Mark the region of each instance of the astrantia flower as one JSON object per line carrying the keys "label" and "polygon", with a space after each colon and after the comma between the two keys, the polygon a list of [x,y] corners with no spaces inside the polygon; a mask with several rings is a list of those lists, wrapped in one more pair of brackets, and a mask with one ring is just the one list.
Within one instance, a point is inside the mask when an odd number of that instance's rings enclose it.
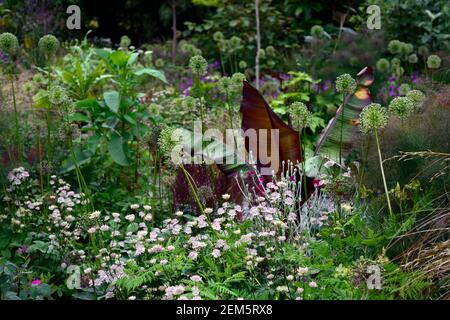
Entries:
{"label": "astrantia flower", "polygon": [[412,90],[407,93],[406,97],[412,101],[414,105],[414,109],[416,110],[420,108],[421,108],[426,98],[425,94],[418,90]]}
{"label": "astrantia flower", "polygon": [[399,118],[404,119],[405,119],[410,116],[414,109],[414,105],[413,101],[406,97],[398,97],[394,99],[393,99],[389,105],[389,109],[393,114]]}
{"label": "astrantia flower", "polygon": [[193,73],[198,75],[201,76],[205,75],[207,73],[208,63],[202,56],[198,55],[196,55],[191,58],[189,62],[189,66]]}
{"label": "astrantia flower", "polygon": [[400,85],[400,87],[398,89],[399,94],[403,96],[405,96],[411,89],[410,85],[405,83],[405,84]]}
{"label": "astrantia flower", "polygon": [[11,33],[7,32],[0,34],[0,50],[7,53],[13,53],[18,49],[19,45],[18,41],[16,36]]}
{"label": "astrantia flower", "polygon": [[293,125],[296,129],[300,130],[308,126],[309,126],[311,119],[312,115],[310,111],[309,111],[304,103],[300,102],[294,102],[289,107]]}
{"label": "astrantia flower", "polygon": [[190,277],[191,280],[195,282],[201,282],[202,280],[201,276],[197,275],[194,275]]}
{"label": "astrantia flower", "polygon": [[355,79],[348,74],[343,74],[339,76],[338,76],[336,80],[336,90],[341,93],[345,93],[350,94],[354,93],[357,87],[357,83],[356,83]]}
{"label": "astrantia flower", "polygon": [[364,108],[360,115],[360,126],[362,133],[367,133],[384,128],[388,122],[388,115],[386,109],[379,104],[373,103]]}
{"label": "astrantia flower", "polygon": [[393,54],[399,54],[403,46],[403,42],[402,42],[398,40],[391,40],[388,45],[388,51]]}
{"label": "astrantia flower", "polygon": [[42,37],[40,39],[38,43],[38,46],[41,51],[42,52],[48,55],[52,55],[56,53],[60,46],[60,42],[59,41],[55,36],[49,34]]}
{"label": "astrantia flower", "polygon": [[311,35],[317,38],[321,38],[324,33],[324,30],[322,26],[318,25],[314,25],[311,29]]}
{"label": "astrantia flower", "polygon": [[414,64],[418,62],[418,58],[416,54],[412,54],[408,56],[408,62],[412,64]]}
{"label": "astrantia flower", "polygon": [[53,85],[48,91],[48,98],[51,104],[52,103],[54,105],[60,105],[68,99],[65,89],[58,85]]}
{"label": "astrantia flower", "polygon": [[382,58],[377,61],[376,66],[377,70],[382,71],[380,72],[385,72],[389,70],[390,66],[390,64],[388,60],[384,58]]}
{"label": "astrantia flower", "polygon": [[435,55],[430,55],[427,60],[427,64],[428,68],[433,69],[438,69],[440,67],[441,63],[441,58],[439,56]]}

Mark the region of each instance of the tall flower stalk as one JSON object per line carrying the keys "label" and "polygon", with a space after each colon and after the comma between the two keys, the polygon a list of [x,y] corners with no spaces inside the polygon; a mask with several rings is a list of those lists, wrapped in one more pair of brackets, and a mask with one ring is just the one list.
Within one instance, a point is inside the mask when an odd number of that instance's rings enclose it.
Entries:
{"label": "tall flower stalk", "polygon": [[17,147],[18,159],[20,160],[22,157],[21,142],[20,135],[19,122],[19,118],[17,108],[15,89],[14,82],[14,62],[13,58],[19,48],[19,44],[16,36],[7,32],[0,35],[0,50],[8,54],[9,56],[9,64],[7,67],[7,72],[9,75],[11,86],[11,90],[13,102],[14,117],[15,131],[15,139]]}
{"label": "tall flower stalk", "polygon": [[389,193],[386,181],[384,170],[378,133],[378,131],[382,129],[387,125],[388,121],[388,117],[387,110],[379,104],[373,103],[364,108],[360,115],[361,131],[366,134],[374,133],[375,138],[379,160],[380,167],[387,203],[390,215],[394,214],[393,212],[389,196]]}

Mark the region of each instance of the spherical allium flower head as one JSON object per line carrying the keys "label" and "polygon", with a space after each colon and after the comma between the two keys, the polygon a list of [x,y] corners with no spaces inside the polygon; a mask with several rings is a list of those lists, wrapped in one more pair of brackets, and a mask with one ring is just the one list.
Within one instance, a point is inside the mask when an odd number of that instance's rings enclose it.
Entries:
{"label": "spherical allium flower head", "polygon": [[158,58],[157,60],[156,58],[155,65],[158,68],[162,68],[165,64],[164,60],[162,58]]}
{"label": "spherical allium flower head", "polygon": [[27,81],[27,83],[26,81],[22,87],[23,92],[27,94],[32,94],[35,90],[35,86],[33,81]]}
{"label": "spherical allium flower head", "polygon": [[224,40],[224,36],[222,32],[218,31],[214,33],[213,36],[213,40],[217,42],[223,41]]}
{"label": "spherical allium flower head", "polygon": [[218,81],[217,85],[219,92],[223,93],[224,94],[229,94],[227,95],[234,93],[236,89],[236,84],[234,80],[233,82],[233,79],[229,77],[223,77]]}
{"label": "spherical allium flower head", "polygon": [[9,54],[13,53],[18,49],[19,45],[18,41],[16,36],[11,33],[7,32],[0,34],[0,50],[4,52]]}
{"label": "spherical allium flower head", "polygon": [[38,73],[34,75],[32,79],[36,84],[40,85],[45,83],[45,77],[40,73]]}
{"label": "spherical allium flower head", "polygon": [[272,46],[268,46],[267,48],[266,46],[266,51],[267,55],[271,56],[275,56],[276,52],[274,47]]}
{"label": "spherical allium flower head", "polygon": [[413,101],[406,97],[397,97],[392,100],[389,105],[389,110],[396,116],[401,119],[405,119],[409,117],[414,110],[414,105]]}
{"label": "spherical allium flower head", "polygon": [[402,43],[401,50],[400,49],[401,54],[406,56],[412,53],[414,49],[413,45],[409,43]]}
{"label": "spherical allium flower head", "polygon": [[410,54],[408,57],[408,62],[412,64],[414,64],[418,62],[418,58],[416,54]]}
{"label": "spherical allium flower head", "polygon": [[391,64],[393,68],[396,67],[400,66],[401,62],[400,59],[396,58],[394,58],[391,60]]}
{"label": "spherical allium flower head", "polygon": [[399,66],[395,66],[397,67],[394,70],[394,75],[398,78],[400,78],[404,73],[405,72],[403,67]]}
{"label": "spherical allium flower head", "polygon": [[236,36],[234,36],[230,38],[228,44],[229,50],[232,51],[232,52],[241,48],[242,39]]}
{"label": "spherical allium flower head", "polygon": [[128,36],[124,35],[123,35],[120,40],[120,47],[123,48],[128,48],[131,44],[131,40]]}
{"label": "spherical allium flower head", "polygon": [[387,110],[379,104],[373,103],[364,108],[360,115],[360,128],[362,132],[366,134],[382,129],[387,125],[388,121],[388,115]]}
{"label": "spherical allium flower head", "polygon": [[242,60],[242,61],[239,62],[239,67],[240,69],[244,69],[247,68],[247,63],[246,62]]}
{"label": "spherical allium flower head", "polygon": [[402,42],[398,40],[391,40],[388,45],[388,51],[393,54],[397,54],[401,51],[403,46],[403,42]]}
{"label": "spherical allium flower head", "polygon": [[260,49],[259,51],[259,55],[260,59],[265,59],[266,55],[266,53],[264,49]]}
{"label": "spherical allium flower head", "polygon": [[49,34],[40,38],[39,43],[38,41],[38,46],[41,52],[46,53],[44,54],[52,55],[56,53],[60,46],[60,42],[59,41],[55,36]]}
{"label": "spherical allium flower head", "polygon": [[410,85],[405,83],[405,84],[400,85],[398,89],[399,94],[403,96],[407,95],[407,94],[411,89]]}
{"label": "spherical allium flower head", "polygon": [[197,103],[197,99],[191,96],[188,96],[184,98],[182,103],[183,107],[190,110],[194,110],[196,107]]}
{"label": "spherical allium flower head", "polygon": [[435,55],[430,55],[427,60],[427,64],[428,68],[433,69],[438,69],[440,67],[441,63],[441,58],[439,56]]}
{"label": "spherical allium flower head", "polygon": [[382,58],[377,61],[376,66],[377,70],[379,70],[381,72],[385,72],[389,70],[390,68],[390,64],[388,60],[384,58]]}
{"label": "spherical allium flower head", "polygon": [[311,29],[311,35],[316,38],[321,38],[323,35],[324,34],[324,30],[322,26],[318,25],[314,25]]}
{"label": "spherical allium flower head", "polygon": [[293,126],[297,129],[300,130],[309,126],[310,124],[312,115],[305,104],[301,102],[293,102],[289,107],[290,112]]}
{"label": "spherical allium flower head", "polygon": [[158,139],[158,144],[163,155],[170,157],[172,153],[172,152],[179,144],[182,140],[183,135],[183,131],[180,129],[173,127],[168,126],[161,130],[160,135]]}
{"label": "spherical allium flower head", "polygon": [[418,54],[422,56],[423,57],[425,57],[429,55],[429,49],[425,46],[420,46],[418,49]]}
{"label": "spherical allium flower head", "polygon": [[244,74],[237,72],[232,75],[232,80],[234,83],[238,88],[242,88],[243,82],[246,78]]}
{"label": "spherical allium flower head", "polygon": [[198,55],[196,55],[191,58],[189,62],[189,66],[194,74],[201,76],[205,75],[207,73],[208,63],[202,56]]}
{"label": "spherical allium flower head", "polygon": [[412,90],[407,93],[406,97],[412,101],[414,105],[415,110],[421,108],[426,98],[425,94],[422,92],[418,90]]}
{"label": "spherical allium flower head", "polygon": [[338,76],[336,80],[336,90],[341,93],[344,93],[351,94],[355,92],[357,87],[357,83],[356,83],[355,79],[348,74],[343,74],[339,76]]}
{"label": "spherical allium flower head", "polygon": [[52,103],[54,105],[59,105],[65,102],[68,98],[65,89],[58,85],[52,85],[48,91],[48,98],[51,104]]}

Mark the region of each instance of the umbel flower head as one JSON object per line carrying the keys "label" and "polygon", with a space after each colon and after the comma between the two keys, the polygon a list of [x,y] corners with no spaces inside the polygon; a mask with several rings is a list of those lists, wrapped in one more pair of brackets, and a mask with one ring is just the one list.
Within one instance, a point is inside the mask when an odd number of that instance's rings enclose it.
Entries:
{"label": "umbel flower head", "polygon": [[324,34],[324,30],[322,26],[318,25],[314,25],[311,29],[311,35],[316,38],[321,38],[323,35]]}
{"label": "umbel flower head", "polygon": [[388,60],[384,58],[382,58],[378,60],[376,64],[376,68],[381,72],[385,72],[389,70],[390,66],[390,64]]}
{"label": "umbel flower head", "polygon": [[393,54],[397,54],[401,51],[403,46],[403,42],[402,42],[398,40],[391,40],[388,45],[388,51]]}
{"label": "umbel flower head", "polygon": [[239,62],[239,67],[240,69],[244,69],[247,68],[247,63],[246,62],[242,60],[242,61]]}
{"label": "umbel flower head", "polygon": [[429,49],[425,46],[420,46],[418,49],[418,54],[422,56],[423,57],[425,57],[429,55]]}
{"label": "umbel flower head", "polygon": [[391,64],[393,68],[396,67],[400,66],[401,62],[400,59],[399,59],[395,57],[396,58],[394,58],[391,60]]}
{"label": "umbel flower head", "polygon": [[207,73],[208,63],[201,55],[196,55],[192,57],[189,62],[189,66],[193,73],[198,75],[201,76],[205,75]]}
{"label": "umbel flower head", "polygon": [[231,79],[238,88],[242,88],[243,82],[246,78],[244,74],[238,72],[233,74]]}
{"label": "umbel flower head", "polygon": [[414,109],[416,110],[422,107],[423,104],[426,98],[425,94],[422,92],[418,90],[410,90],[406,95],[406,97],[412,101],[414,105]]}
{"label": "umbel flower head", "polygon": [[408,57],[408,62],[412,64],[414,64],[418,62],[418,58],[416,54],[410,54]]}
{"label": "umbel flower head", "polygon": [[225,94],[229,94],[227,95],[233,94],[236,90],[236,84],[234,80],[233,82],[233,79],[229,77],[223,77],[219,79],[217,83],[217,87],[220,93]]}
{"label": "umbel flower head", "polygon": [[305,104],[301,102],[294,102],[289,107],[293,125],[296,129],[300,130],[309,126],[311,121],[312,115]]}
{"label": "umbel flower head", "polygon": [[363,133],[368,134],[377,130],[383,129],[387,125],[389,117],[388,116],[387,110],[380,105],[381,104],[373,103],[364,108],[360,115],[360,128]]}
{"label": "umbel flower head", "polygon": [[338,76],[336,80],[336,90],[341,93],[345,93],[350,94],[354,93],[357,87],[357,83],[356,83],[355,79],[348,74],[343,74],[339,76]]}
{"label": "umbel flower head", "polygon": [[65,102],[68,98],[65,89],[58,85],[52,85],[48,91],[48,98],[51,104],[52,103],[54,105],[60,105]]}
{"label": "umbel flower head", "polygon": [[266,51],[267,55],[271,56],[275,56],[276,54],[275,48],[272,46],[268,46],[267,48],[266,46]]}
{"label": "umbel flower head", "polygon": [[0,50],[4,52],[9,54],[14,53],[18,50],[19,44],[16,36],[11,33],[7,32],[0,34]]}
{"label": "umbel flower head", "polygon": [[411,89],[410,85],[405,83],[401,85],[400,85],[399,89],[398,87],[399,94],[403,96],[407,95],[407,94]]}
{"label": "umbel flower head", "polygon": [[40,51],[48,55],[52,55],[56,53],[59,48],[60,44],[59,40],[54,36],[49,34],[40,38],[38,45]]}
{"label": "umbel flower head", "polygon": [[230,52],[233,52],[240,49],[241,47],[242,39],[236,36],[234,36],[230,38],[228,43]]}
{"label": "umbel flower head", "polygon": [[396,116],[401,119],[405,119],[409,117],[414,110],[414,105],[413,101],[406,97],[397,97],[392,100],[389,105],[389,110]]}
{"label": "umbel flower head", "polygon": [[435,55],[430,55],[427,60],[427,64],[428,68],[433,69],[438,69],[440,67],[441,63],[441,58],[439,56]]}

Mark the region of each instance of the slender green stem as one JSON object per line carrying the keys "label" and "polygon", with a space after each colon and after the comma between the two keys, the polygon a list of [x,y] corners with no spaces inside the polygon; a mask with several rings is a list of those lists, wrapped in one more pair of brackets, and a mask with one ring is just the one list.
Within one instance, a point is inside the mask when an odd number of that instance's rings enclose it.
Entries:
{"label": "slender green stem", "polygon": [[15,135],[17,147],[18,155],[17,155],[19,160],[21,160],[22,156],[21,155],[21,145],[19,127],[19,120],[18,116],[16,99],[14,83],[14,76],[11,72],[10,78],[11,82],[11,87],[13,102],[14,113],[15,129]]}
{"label": "slender green stem", "polygon": [[301,178],[303,183],[303,192],[305,197],[304,199],[306,202],[308,195],[307,191],[306,174],[306,168],[305,164],[306,160],[306,156],[305,152],[306,150],[306,146],[304,140],[305,132],[305,128],[303,128],[302,131],[302,135],[299,136],[301,143],[303,160],[302,158],[302,174]]}
{"label": "slender green stem", "polygon": [[345,95],[344,93],[342,106],[341,121],[340,139],[339,156],[339,164],[342,165],[342,156],[343,138],[343,131],[344,121],[345,103]]}
{"label": "slender green stem", "polygon": [[191,178],[189,174],[183,165],[182,163],[180,166],[180,167],[184,174],[187,181],[195,198],[197,204],[202,214],[204,214],[204,210],[202,205],[199,199],[196,189],[193,184],[191,180]]}
{"label": "slender green stem", "polygon": [[386,181],[383,165],[383,160],[381,154],[380,146],[379,142],[378,133],[379,132],[375,131],[375,137],[378,153],[380,165],[381,172],[384,186],[385,192],[386,197],[389,211],[390,215],[394,214],[393,213],[390,201],[389,194]]}

